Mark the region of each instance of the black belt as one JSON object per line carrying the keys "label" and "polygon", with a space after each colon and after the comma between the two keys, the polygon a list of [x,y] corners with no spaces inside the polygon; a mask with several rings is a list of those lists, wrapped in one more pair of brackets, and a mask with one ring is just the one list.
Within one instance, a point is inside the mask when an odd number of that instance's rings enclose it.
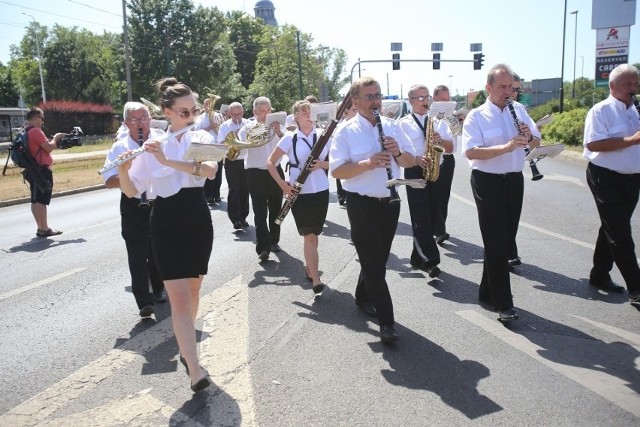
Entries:
{"label": "black belt", "polygon": [[383,203],[389,203],[391,198],[389,197],[378,197],[372,196],[362,195],[358,193],[350,192],[347,191],[346,193],[351,195],[355,197],[359,197],[369,199]]}

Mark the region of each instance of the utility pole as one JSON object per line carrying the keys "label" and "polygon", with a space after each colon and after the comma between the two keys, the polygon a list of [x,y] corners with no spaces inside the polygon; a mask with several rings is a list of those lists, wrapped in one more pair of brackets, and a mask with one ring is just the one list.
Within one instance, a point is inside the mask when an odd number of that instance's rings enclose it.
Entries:
{"label": "utility pole", "polygon": [[300,99],[304,99],[303,88],[302,74],[301,55],[300,36],[300,32],[298,31],[297,31],[297,39],[298,61],[298,65],[299,85],[299,89]]}
{"label": "utility pole", "polygon": [[[34,32],[36,41],[36,45],[38,58],[39,74],[41,85],[41,90],[43,102],[45,103],[47,102],[43,77],[42,64],[42,59],[40,51],[38,35],[37,33],[38,29],[34,25]],[[34,24],[36,23],[35,18],[31,15],[23,12],[23,15],[27,16],[31,18]]]}
{"label": "utility pole", "polygon": [[126,73],[127,95],[127,99],[130,103],[132,100],[132,85],[130,67],[130,54],[128,32],[128,26],[126,14],[126,0],[122,0],[123,18],[123,32],[125,48],[125,69]]}

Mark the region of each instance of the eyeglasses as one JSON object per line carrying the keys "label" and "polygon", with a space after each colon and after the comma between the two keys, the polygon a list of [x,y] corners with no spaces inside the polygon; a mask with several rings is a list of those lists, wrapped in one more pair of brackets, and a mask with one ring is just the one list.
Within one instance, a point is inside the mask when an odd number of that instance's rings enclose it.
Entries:
{"label": "eyeglasses", "polygon": [[39,116],[34,116],[38,118],[39,118],[44,121],[45,117],[44,119],[44,116],[37,115]]}
{"label": "eyeglasses", "polygon": [[150,121],[150,118],[146,117],[142,118],[134,118],[126,119],[133,124],[146,123]]}
{"label": "eyeglasses", "polygon": [[512,92],[515,92],[520,93],[521,92],[521,88],[519,87],[515,88],[517,87],[513,87],[512,90]]}
{"label": "eyeglasses", "polygon": [[[199,115],[200,111],[200,109],[196,107],[195,107],[191,110],[182,110],[178,113],[182,119],[186,119],[190,117],[191,116],[195,117]],[[176,110],[171,110],[174,111]]]}
{"label": "eyeglasses", "polygon": [[378,93],[374,94],[366,94],[361,96],[361,99],[366,99],[364,100],[371,101],[375,99],[380,100],[385,96],[381,93]]}
{"label": "eyeglasses", "polygon": [[420,96],[416,97],[410,97],[411,100],[417,100],[421,102],[426,100],[428,101],[432,101],[433,98],[430,96]]}

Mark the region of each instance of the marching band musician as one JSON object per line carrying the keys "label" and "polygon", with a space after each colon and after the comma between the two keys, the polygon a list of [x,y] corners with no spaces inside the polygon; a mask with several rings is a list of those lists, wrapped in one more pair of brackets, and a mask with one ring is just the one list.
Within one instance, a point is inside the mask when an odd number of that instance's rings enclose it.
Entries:
{"label": "marching band musician", "polygon": [[[214,107],[211,103],[211,98],[206,98],[203,103],[204,110],[195,120],[195,130],[204,130],[210,133],[216,142],[219,130],[219,126],[226,120],[223,113],[211,111]],[[205,181],[204,187],[204,191],[207,203],[212,204],[221,203],[220,191],[222,180],[222,169],[223,161],[218,162],[218,167],[216,175],[214,179]],[[213,120],[210,119],[212,115]]]}
{"label": "marching band musician", "polygon": [[[181,361],[186,367],[191,380],[191,388],[195,392],[208,387],[211,381],[206,370],[199,365],[196,346],[196,336],[194,324],[199,306],[199,293],[204,276],[207,272],[213,241],[213,230],[210,212],[202,188],[206,178],[212,179],[217,171],[217,163],[210,161],[200,163],[181,160],[192,142],[214,143],[212,136],[204,131],[189,131],[173,136],[163,143],[148,140],[144,145],[147,153],[119,166],[120,184],[122,190],[129,198],[144,191],[156,196],[150,219],[151,240],[156,263],[168,294],[171,307],[173,328],[179,348]],[[189,126],[198,115],[198,109],[192,92],[189,87],[172,78],[165,78],[155,83],[160,96],[160,105],[170,125],[168,132],[173,133]]]}
{"label": "marching band musician", "polygon": [[486,102],[481,106],[470,111],[463,125],[463,152],[468,159],[471,170],[471,185],[477,209],[480,229],[484,246],[484,257],[483,272],[479,290],[479,301],[492,305],[499,313],[499,319],[504,322],[515,320],[519,317],[513,307],[508,264],[508,240],[517,230],[523,202],[524,181],[522,171],[524,163],[526,145],[532,148],[540,146],[540,133],[535,129],[535,124],[521,104],[514,105],[520,123],[518,131],[505,101],[512,96],[513,72],[506,64],[497,64],[488,72],[486,87],[488,94]]}
{"label": "marching band musician", "polygon": [[[249,225],[246,220],[249,213],[249,191],[247,181],[247,175],[244,166],[244,162],[247,150],[240,150],[238,157],[234,161],[227,157],[224,162],[225,176],[228,184],[227,207],[228,216],[234,227],[234,229],[239,230]],[[237,135],[239,129],[248,123],[248,119],[243,118],[244,113],[244,109],[241,103],[234,102],[229,105],[228,111],[230,118],[222,123],[219,128],[217,138],[217,144],[223,144],[226,137],[232,132]]]}
{"label": "marching band musician", "polygon": [[[413,247],[410,260],[411,266],[425,271],[431,279],[439,276],[441,271],[438,266],[440,262],[440,254],[434,236],[436,222],[440,212],[440,193],[437,189],[437,181],[428,183],[424,189],[418,189],[407,186],[406,190],[412,224],[413,240]],[[426,155],[427,147],[426,134],[428,122],[429,105],[431,100],[429,89],[424,85],[418,84],[411,87],[408,93],[410,103],[412,107],[412,113],[400,119],[399,125],[412,142],[415,152]],[[453,151],[453,139],[446,122],[433,120],[434,129],[432,144],[441,144],[449,154]],[[424,169],[430,164],[421,156],[416,164],[405,169],[404,173],[405,179],[422,179],[424,175]],[[443,156],[439,160],[443,162]],[[443,178],[439,177],[438,181]]]}
{"label": "marching band musician", "polygon": [[633,107],[632,96],[637,93],[639,81],[639,70],[631,64],[618,65],[609,75],[609,97],[593,106],[589,111],[585,120],[584,139],[584,157],[589,160],[586,172],[587,181],[595,200],[601,222],[593,257],[593,266],[590,273],[590,285],[610,291],[624,292],[624,288],[616,284],[611,280],[610,274],[614,261],[620,271],[628,290],[630,303],[640,303],[640,270],[636,256],[630,221],[638,201],[640,187],[640,110]]}
{"label": "marching band musician", "polygon": [[[328,177],[324,172],[329,166],[326,160],[329,150],[328,143],[315,161],[313,161],[310,168],[311,172],[305,182],[295,202],[291,208],[298,232],[304,239],[305,274],[312,283],[314,297],[320,297],[325,286],[320,280],[318,269],[319,262],[318,247],[318,237],[322,232],[328,209],[329,197],[329,184]],[[297,127],[295,131],[286,133],[273,150],[266,164],[272,178],[280,187],[286,196],[294,196],[295,189],[292,185],[297,179],[305,162],[317,140],[315,122],[311,120],[311,112],[310,101],[296,101],[293,107],[293,114]],[[290,159],[289,182],[285,181],[277,171],[276,166],[285,154]]]}
{"label": "marching band musician", "polygon": [[[445,147],[445,151],[442,156],[442,161],[440,168],[439,178],[435,183],[435,191],[439,194],[437,196],[439,208],[434,217],[434,221],[433,225],[436,238],[436,243],[441,245],[451,237],[446,228],[446,221],[448,214],[448,206],[455,168],[455,161],[454,154],[456,151],[456,137],[450,132],[450,128],[446,126],[452,139],[441,144]],[[434,88],[433,97],[433,102],[443,102],[450,101],[450,92],[448,87],[444,85],[439,85]],[[449,151],[448,146],[450,142],[451,150]],[[445,122],[445,120],[439,120],[439,122]]]}
{"label": "marching band musician", "polygon": [[[245,159],[245,166],[254,215],[254,223],[256,230],[256,251],[261,262],[268,261],[270,252],[278,252],[282,249],[278,245],[280,238],[280,226],[275,221],[281,209],[283,193],[281,188],[272,178],[267,169],[266,163],[269,156],[283,135],[279,122],[272,123],[274,134],[271,140],[263,146],[254,148],[248,149]],[[248,122],[239,132],[239,138],[242,142],[246,140],[248,130],[258,123],[265,123],[267,114],[272,112],[271,101],[266,97],[262,96],[255,99],[253,103],[253,112],[255,119]],[[279,164],[275,166],[279,175],[284,179],[284,172]]]}
{"label": "marching band musician", "polygon": [[380,110],[383,96],[378,81],[368,77],[357,79],[351,86],[350,95],[358,114],[336,132],[330,152],[330,169],[333,177],[340,179],[347,194],[347,210],[351,231],[351,237],[359,257],[361,269],[355,293],[356,305],[368,315],[378,317],[382,343],[390,343],[397,340],[392,300],[386,280],[386,266],[397,226],[400,210],[400,203],[390,203],[390,191],[387,187],[387,165],[393,170],[393,176],[398,177],[400,167],[410,167],[415,164],[414,151],[411,143],[400,127],[391,119],[380,117],[383,128],[385,151],[381,151],[380,139],[374,110]]}
{"label": "marching band musician", "polygon": [[[120,203],[121,225],[121,234],[125,242],[131,279],[132,292],[139,310],[140,317],[145,318],[151,316],[154,312],[154,302],[159,303],[167,302],[163,283],[156,266],[151,246],[149,221],[151,209],[151,201],[145,203],[141,202],[141,194],[136,194],[133,198],[121,193]],[[140,144],[156,135],[160,135],[164,132],[156,130],[152,132],[149,127],[150,119],[149,113],[143,104],[138,102],[126,102],[123,112],[124,125],[129,133],[123,135],[113,144],[106,158],[105,165],[114,161],[123,153],[138,148]],[[102,175],[107,188],[120,188],[118,170],[114,168],[106,172]],[[150,282],[153,293],[148,292]]]}

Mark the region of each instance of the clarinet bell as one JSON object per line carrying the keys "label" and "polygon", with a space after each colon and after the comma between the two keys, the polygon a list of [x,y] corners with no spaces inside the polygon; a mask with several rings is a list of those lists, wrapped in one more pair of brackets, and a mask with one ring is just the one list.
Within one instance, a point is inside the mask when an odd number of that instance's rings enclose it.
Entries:
{"label": "clarinet bell", "polygon": [[532,174],[532,181],[537,181],[543,178],[544,176],[545,175],[541,174],[537,167],[537,165],[532,161],[531,163],[530,161],[530,166]]}

